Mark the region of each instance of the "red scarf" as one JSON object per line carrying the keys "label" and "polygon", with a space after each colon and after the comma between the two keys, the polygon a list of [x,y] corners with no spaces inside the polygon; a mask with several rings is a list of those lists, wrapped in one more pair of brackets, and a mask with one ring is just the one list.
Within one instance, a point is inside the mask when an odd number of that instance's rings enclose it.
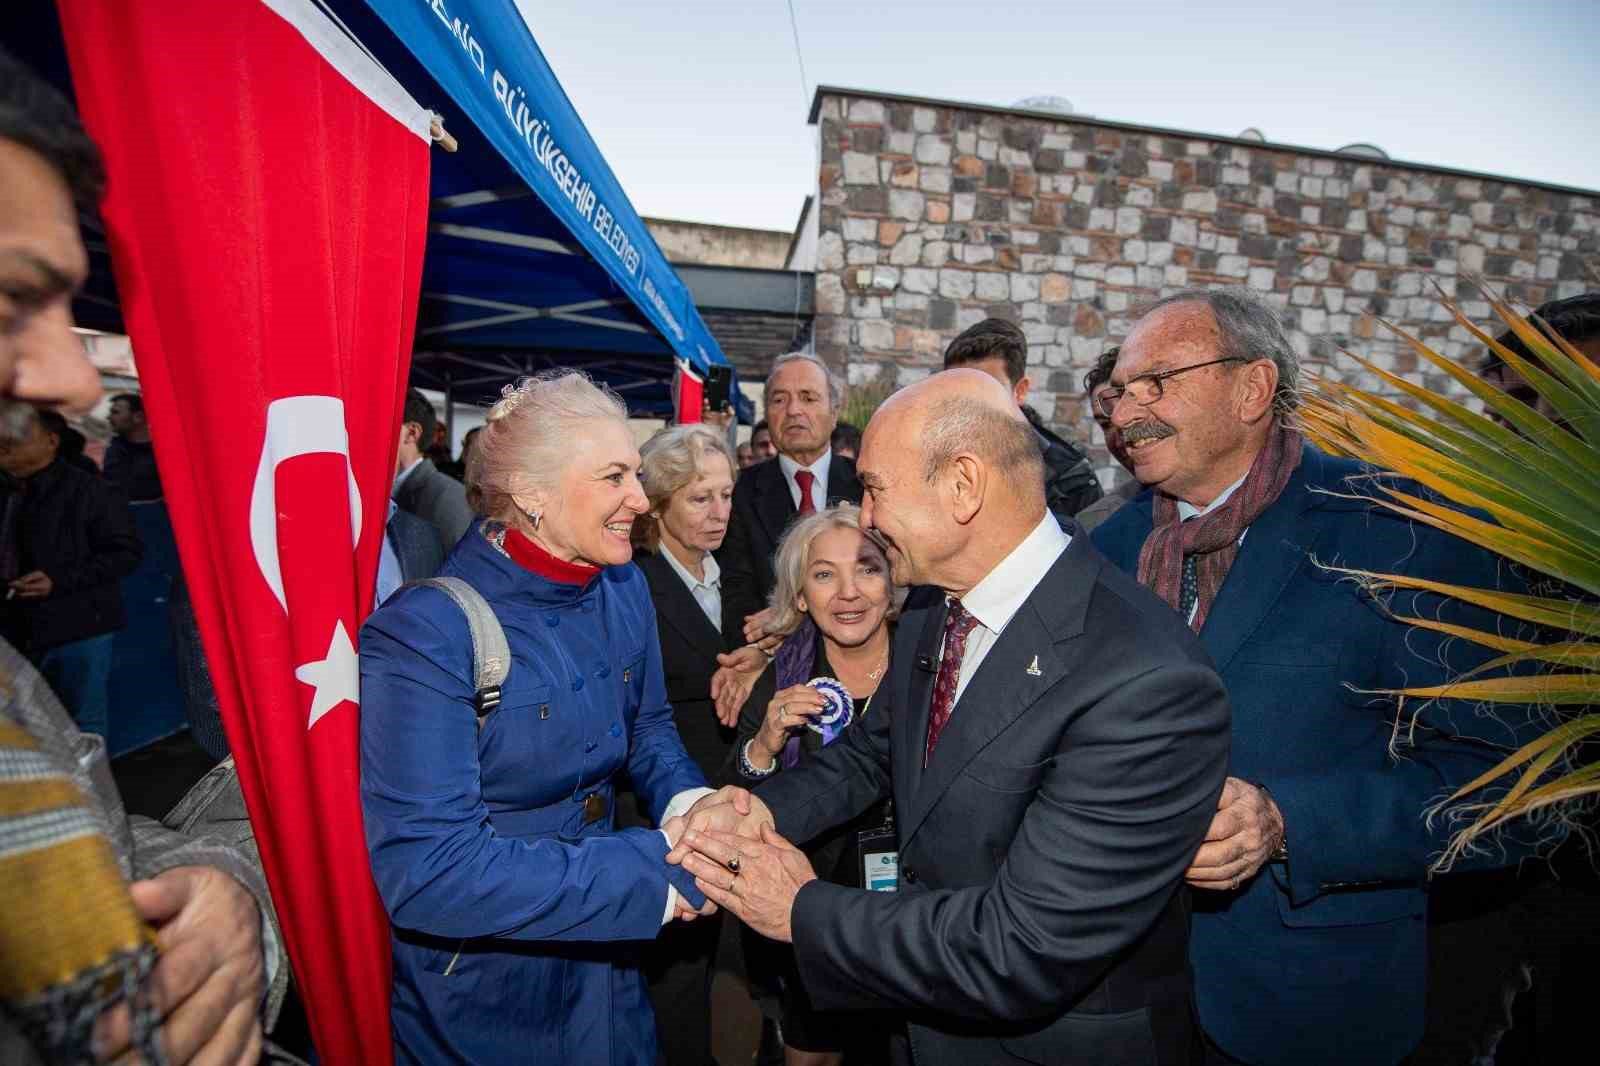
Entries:
{"label": "red scarf", "polygon": [[1201,631],[1211,606],[1238,552],[1239,541],[1245,530],[1279,497],[1302,458],[1302,435],[1275,416],[1266,441],[1237,490],[1216,510],[1187,522],[1180,521],[1175,499],[1158,491],[1153,500],[1153,528],[1141,548],[1137,578],[1176,610],[1180,603],[1184,557],[1197,555],[1198,599],[1190,625],[1195,632]]}
{"label": "red scarf", "polygon": [[524,568],[549,580],[560,583],[581,586],[585,585],[599,573],[599,568],[587,563],[565,561],[555,557],[531,539],[515,529],[507,527],[502,546],[510,558]]}

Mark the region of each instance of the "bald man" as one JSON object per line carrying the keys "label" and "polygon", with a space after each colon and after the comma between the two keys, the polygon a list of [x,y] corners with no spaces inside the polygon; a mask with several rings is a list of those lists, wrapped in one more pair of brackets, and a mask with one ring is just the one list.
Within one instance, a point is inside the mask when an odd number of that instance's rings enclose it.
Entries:
{"label": "bald man", "polygon": [[[793,944],[805,990],[817,1009],[891,1009],[906,1021],[896,1058],[926,1066],[1016,1063],[1173,1064],[1193,1061],[1196,1050],[1187,962],[1188,898],[1182,881],[1215,813],[1228,762],[1229,713],[1222,686],[1191,632],[1154,596],[1105,562],[1080,531],[1066,532],[1046,510],[1038,447],[1007,392],[983,372],[956,369],[936,375],[886,401],[867,427],[858,466],[866,494],[861,521],[886,543],[895,582],[914,589],[895,634],[890,672],[863,724],[749,794],[727,788],[693,810],[680,859],[709,895],[763,935]],[[898,890],[868,893],[818,880],[794,846],[856,816],[890,794],[896,803]]]}

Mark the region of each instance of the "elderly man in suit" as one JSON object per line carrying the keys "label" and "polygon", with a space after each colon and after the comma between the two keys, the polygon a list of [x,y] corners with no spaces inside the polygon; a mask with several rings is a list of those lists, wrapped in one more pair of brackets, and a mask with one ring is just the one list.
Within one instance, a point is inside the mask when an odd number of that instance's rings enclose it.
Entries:
{"label": "elderly man in suit", "polygon": [[853,461],[833,454],[830,442],[844,399],[843,385],[816,356],[796,351],[776,358],[765,384],[765,408],[777,457],[751,466],[737,481],[726,539],[717,554],[722,576],[723,641],[730,649],[763,637],[760,625],[774,581],[772,561],[779,538],[795,516],[812,513],[838,501],[860,503],[862,492]]}
{"label": "elderly man in suit", "polygon": [[463,484],[438,469],[422,452],[433,438],[437,418],[432,406],[416,387],[407,391],[396,459],[396,474],[391,497],[402,510],[427,521],[437,530],[444,551],[447,555],[474,519],[473,512],[466,499]]}
{"label": "elderly man in suit", "polygon": [[1518,740],[1510,728],[1450,699],[1399,706],[1386,690],[1443,683],[1488,658],[1477,646],[1407,625],[1406,616],[1495,629],[1494,618],[1429,593],[1403,593],[1383,605],[1318,562],[1478,587],[1505,584],[1493,558],[1460,540],[1362,501],[1373,488],[1352,481],[1375,473],[1306,445],[1290,421],[1297,370],[1295,355],[1274,309],[1246,292],[1198,290],[1164,299],[1137,323],[1122,346],[1103,405],[1147,489],[1098,528],[1093,538],[1113,562],[1164,597],[1195,630],[1222,674],[1233,709],[1232,763],[1220,810],[1186,878],[1197,889],[1192,950],[1199,1012],[1211,1063],[1373,1064],[1398,1062],[1414,1049],[1423,1034],[1428,869],[1450,830],[1449,819],[1427,819],[1429,806],[1493,765]]}
{"label": "elderly man in suit", "polygon": [[[863,728],[847,730],[808,763],[786,771],[750,794],[731,788],[700,800],[677,854],[714,899],[765,936],[793,943],[806,993],[818,1009],[887,1008],[901,1012],[920,1066],[1016,1063],[1168,1064],[1190,1062],[1196,1048],[1187,960],[1188,896],[1182,882],[1216,808],[1227,767],[1229,714],[1222,688],[1198,643],[1159,601],[1105,561],[1081,532],[1064,530],[1046,508],[1039,448],[1006,389],[979,371],[960,369],[938,374],[886,401],[867,427],[862,454],[863,524],[885,543],[896,584],[918,585],[898,625],[889,675]],[[898,892],[863,892],[818,880],[790,839],[805,841],[893,794],[898,841]]]}

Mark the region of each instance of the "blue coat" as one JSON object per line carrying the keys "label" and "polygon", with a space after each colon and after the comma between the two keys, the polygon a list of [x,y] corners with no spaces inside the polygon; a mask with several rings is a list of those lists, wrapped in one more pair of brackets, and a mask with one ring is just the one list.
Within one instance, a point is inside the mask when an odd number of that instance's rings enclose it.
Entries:
{"label": "blue coat", "polygon": [[[1450,826],[1424,824],[1425,808],[1491,766],[1520,740],[1513,730],[1457,701],[1406,704],[1405,717],[1422,710],[1413,744],[1401,738],[1399,761],[1389,756],[1395,701],[1366,694],[1379,689],[1440,683],[1490,657],[1483,649],[1394,621],[1352,582],[1320,570],[1314,561],[1483,587],[1516,587],[1494,557],[1448,535],[1361,503],[1316,491],[1351,492],[1345,479],[1363,468],[1309,448],[1280,498],[1251,525],[1200,635],[1224,682],[1233,709],[1231,775],[1266,786],[1284,816],[1289,852],[1287,868],[1273,864],[1234,895],[1196,891],[1191,947],[1199,1015],[1207,1034],[1229,1054],[1251,1064],[1393,1064],[1419,1044],[1424,1024],[1426,869],[1444,845]],[[1136,574],[1140,549],[1152,526],[1152,494],[1146,490],[1098,528],[1092,538],[1116,565]],[[1389,605],[1398,613],[1495,629],[1494,617],[1429,594],[1397,593]]]}
{"label": "blue coat", "polygon": [[[634,565],[608,568],[583,588],[550,581],[515,564],[474,529],[458,543],[440,573],[466,579],[491,603],[506,633],[513,659],[500,706],[477,728],[473,703],[471,643],[464,615],[444,593],[430,588],[404,588],[369,618],[361,632],[361,785],[367,838],[376,883],[392,922],[394,958],[393,1021],[398,1063],[557,1063],[617,1066],[654,1063],[656,1034],[643,979],[630,960],[637,944],[659,934],[671,879],[682,891],[693,883],[665,861],[666,838],[653,828],[614,829],[611,806],[617,778],[626,772],[653,820],[676,794],[706,783],[680,742],[665,691],[653,609],[645,581]],[[603,797],[605,817],[585,823],[585,797]]]}

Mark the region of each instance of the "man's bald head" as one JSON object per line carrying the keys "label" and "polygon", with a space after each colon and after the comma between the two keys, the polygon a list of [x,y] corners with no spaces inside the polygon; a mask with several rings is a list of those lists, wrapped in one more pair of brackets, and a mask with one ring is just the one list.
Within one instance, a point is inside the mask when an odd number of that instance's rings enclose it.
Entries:
{"label": "man's bald head", "polygon": [[857,467],[867,492],[863,520],[885,537],[898,582],[935,584],[956,592],[993,565],[992,548],[1015,545],[1044,515],[1042,456],[1032,431],[1007,390],[985,372],[952,368],[896,393],[876,411],[866,431]]}

